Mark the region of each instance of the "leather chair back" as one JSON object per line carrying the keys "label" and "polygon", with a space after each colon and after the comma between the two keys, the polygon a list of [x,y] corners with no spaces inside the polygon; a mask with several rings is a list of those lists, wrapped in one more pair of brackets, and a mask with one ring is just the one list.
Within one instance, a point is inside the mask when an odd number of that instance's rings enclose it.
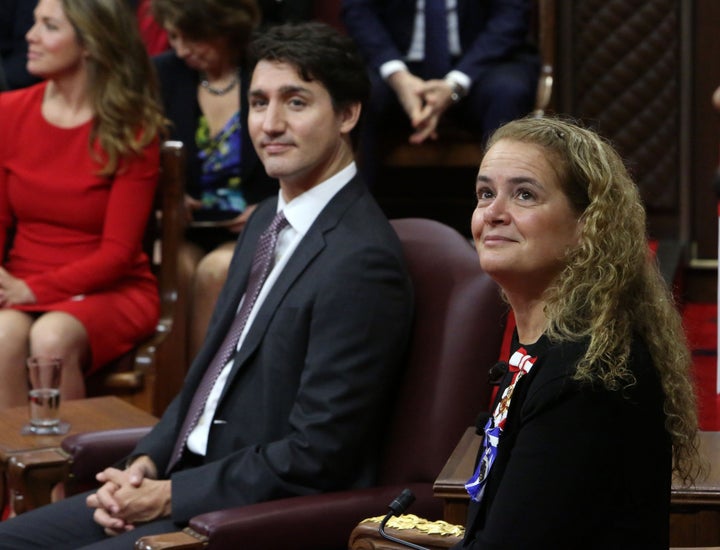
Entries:
{"label": "leather chair back", "polygon": [[410,218],[391,221],[401,241],[414,286],[416,309],[408,360],[389,429],[379,484],[418,482],[433,482],[467,427],[474,424],[478,413],[488,410],[491,388],[488,383],[488,370],[496,363],[499,356],[507,309],[501,298],[496,283],[480,268],[477,253],[467,239],[448,226],[429,219]]}

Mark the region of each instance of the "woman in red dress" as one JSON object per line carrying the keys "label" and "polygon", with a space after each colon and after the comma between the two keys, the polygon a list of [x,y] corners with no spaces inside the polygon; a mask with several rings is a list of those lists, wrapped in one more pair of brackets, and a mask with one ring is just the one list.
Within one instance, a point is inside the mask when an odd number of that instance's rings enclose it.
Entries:
{"label": "woman in red dress", "polygon": [[159,311],[156,283],[141,245],[157,182],[159,163],[159,139],[165,123],[156,95],[155,79],[133,15],[124,2],[101,0],[40,0],[34,13],[35,23],[27,34],[29,49],[27,65],[29,72],[44,79],[40,84],[0,95],[0,329],[0,409],[26,402],[25,361],[28,355],[53,356],[63,359],[62,397],[83,397],[85,375],[125,352],[154,331]]}

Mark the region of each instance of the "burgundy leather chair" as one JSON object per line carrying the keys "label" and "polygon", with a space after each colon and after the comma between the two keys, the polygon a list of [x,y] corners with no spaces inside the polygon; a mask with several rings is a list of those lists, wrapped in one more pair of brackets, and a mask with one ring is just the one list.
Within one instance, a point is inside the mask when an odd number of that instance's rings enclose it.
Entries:
{"label": "burgundy leather chair", "polygon": [[[370,516],[384,515],[390,502],[405,488],[411,489],[417,498],[409,512],[431,519],[442,519],[442,503],[432,495],[433,483],[467,426],[474,425],[476,416],[489,407],[488,369],[497,361],[502,340],[506,309],[495,283],[481,269],[474,249],[466,238],[450,227],[428,219],[402,219],[391,221],[401,240],[415,290],[416,308],[412,339],[405,374],[397,393],[395,411],[388,419],[386,433],[377,435],[386,439],[386,444],[376,487],[284,499],[203,514],[194,518],[183,532],[140,539],[135,548],[188,548],[235,549],[241,540],[243,550],[276,548],[344,550],[351,531],[360,520]],[[66,438],[63,447],[74,457],[72,466],[76,488],[84,488],[83,480],[90,480],[102,463],[94,458],[94,439],[100,437],[106,464],[128,451],[132,438],[125,431],[123,446],[112,458],[108,434],[87,434]]]}

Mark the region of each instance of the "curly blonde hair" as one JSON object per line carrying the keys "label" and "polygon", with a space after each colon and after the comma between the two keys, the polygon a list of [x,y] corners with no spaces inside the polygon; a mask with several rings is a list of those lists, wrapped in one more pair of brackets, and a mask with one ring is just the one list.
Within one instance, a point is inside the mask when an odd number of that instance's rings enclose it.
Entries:
{"label": "curly blonde hair", "polygon": [[145,146],[164,135],[167,125],[159,99],[157,81],[152,65],[139,33],[137,20],[125,1],[111,0],[62,0],[63,11],[75,30],[79,43],[87,51],[88,87],[95,116],[90,138],[92,147],[96,142],[102,152],[104,165],[100,171],[100,175],[112,175],[119,169],[122,157],[140,153]]}
{"label": "curly blonde hair", "polygon": [[639,335],[647,345],[664,391],[665,424],[673,444],[674,469],[682,480],[690,483],[699,472],[697,441],[697,413],[694,389],[690,376],[691,360],[679,312],[650,252],[646,230],[646,215],[638,190],[619,155],[610,144],[595,133],[574,122],[557,118],[528,118],[512,121],[498,129],[487,143],[487,149],[502,139],[536,145],[545,150],[557,172],[562,186],[581,222],[580,244],[567,252],[566,265],[546,294],[545,314],[548,320],[547,335],[556,342],[588,338],[589,344],[586,354],[577,365],[575,379],[602,384],[611,391],[635,384],[628,362],[633,334]]}

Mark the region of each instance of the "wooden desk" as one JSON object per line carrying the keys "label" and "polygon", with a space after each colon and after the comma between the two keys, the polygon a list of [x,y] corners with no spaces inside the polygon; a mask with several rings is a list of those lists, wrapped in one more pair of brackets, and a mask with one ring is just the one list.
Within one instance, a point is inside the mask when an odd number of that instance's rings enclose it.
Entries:
{"label": "wooden desk", "polygon": [[[68,434],[47,436],[21,434],[21,429],[28,421],[29,415],[27,406],[13,408],[0,412],[0,505],[0,510],[6,507],[6,484],[10,485],[10,494],[14,513],[18,513],[49,502],[51,488],[66,477],[70,464],[67,456],[60,447],[62,441],[67,435],[98,430],[152,426],[157,422],[157,418],[141,410],[114,396],[102,397],[61,402],[60,419],[71,424]],[[8,471],[10,465],[18,466],[22,479],[9,482]],[[33,460],[37,465],[30,469],[26,469],[18,462],[20,458],[30,456],[39,460]]]}
{"label": "wooden desk", "polygon": [[707,476],[703,479],[698,480],[693,487],[685,487],[675,481],[672,488],[670,525],[671,545],[680,546],[701,546],[720,545],[720,432],[699,432],[700,453],[707,469]]}
{"label": "wooden desk", "polygon": [[[720,432],[699,432],[699,439],[701,456],[707,465],[708,475],[703,479],[697,481],[694,487],[686,487],[674,481],[671,492],[670,544],[677,547],[690,546],[720,546]],[[444,520],[450,523],[464,525],[466,518],[468,496],[463,485],[472,474],[475,460],[481,439],[475,432],[475,427],[466,430],[452,455],[437,478],[434,487],[434,495],[444,500]]]}

